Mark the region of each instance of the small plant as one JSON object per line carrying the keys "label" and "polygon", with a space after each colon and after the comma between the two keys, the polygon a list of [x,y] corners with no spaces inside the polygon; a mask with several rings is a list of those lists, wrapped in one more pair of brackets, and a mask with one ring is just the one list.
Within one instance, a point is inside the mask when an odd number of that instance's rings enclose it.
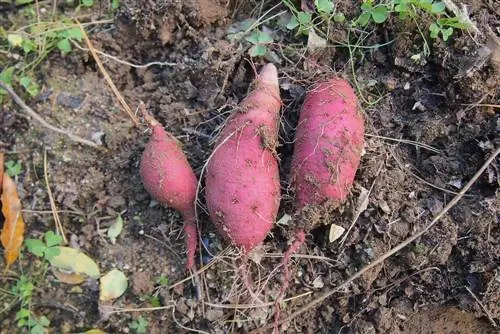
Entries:
{"label": "small plant", "polygon": [[19,175],[23,172],[23,169],[21,164],[20,161],[8,160],[5,164],[7,174],[11,177],[15,177]]}
{"label": "small plant", "polygon": [[309,35],[310,29],[315,29],[321,35],[324,27],[331,21],[338,22],[345,22],[345,16],[341,13],[337,11],[334,2],[331,0],[314,0],[314,12],[298,11],[292,3],[288,0],[283,0],[284,4],[290,9],[292,15],[289,21],[286,25],[286,29],[293,30],[297,29],[297,34]]}
{"label": "small plant", "polygon": [[35,256],[42,257],[48,261],[52,260],[56,256],[60,254],[60,249],[57,247],[60,246],[62,241],[62,237],[56,234],[52,231],[47,231],[44,235],[45,242],[39,239],[26,239],[25,242],[26,247],[30,253],[34,254]]}
{"label": "small plant", "polygon": [[162,275],[157,277],[156,276],[155,282],[162,287],[167,287],[169,284],[169,278]]}
{"label": "small plant", "polygon": [[391,0],[385,3],[375,4],[373,0],[365,0],[361,6],[362,13],[353,23],[362,27],[366,27],[371,21],[378,24],[385,22],[389,17],[391,13],[396,13],[400,19],[413,19],[416,21],[419,15],[425,13],[436,17],[436,21],[429,26],[430,37],[435,40],[440,34],[444,41],[447,41],[449,37],[453,34],[454,28],[460,29],[464,29],[468,28],[468,23],[460,21],[459,17],[447,17],[445,11],[446,7],[444,2],[432,0]]}
{"label": "small plant", "polygon": [[366,1],[361,6],[362,14],[357,18],[356,23],[363,27],[367,26],[371,19],[376,23],[382,23],[386,21],[389,14],[389,10],[386,4],[373,5],[372,1]]}
{"label": "small plant", "polygon": [[142,317],[144,316],[139,316],[136,320],[132,321],[129,325],[129,328],[135,331],[135,333],[139,334],[143,334],[147,332],[148,322],[147,320]]}
{"label": "small plant", "polygon": [[30,334],[43,334],[46,332],[46,328],[50,325],[50,321],[45,316],[37,317],[33,314],[30,308],[33,292],[35,287],[31,280],[26,276],[22,275],[17,281],[15,286],[12,287],[12,292],[20,301],[21,307],[16,314],[17,327],[22,328],[26,328]]}
{"label": "small plant", "polygon": [[[68,17],[62,16],[45,20],[38,17],[33,5],[23,8],[22,13],[28,20],[26,25],[18,28],[12,27],[7,30],[0,26],[0,53],[15,54],[14,61],[4,64],[0,76],[0,80],[10,86],[17,85],[21,86],[31,97],[35,97],[40,93],[40,88],[35,75],[35,70],[40,63],[52,52],[57,50],[64,55],[72,51],[72,43],[82,41],[83,33],[77,25]],[[94,4],[94,0],[78,0],[79,7],[90,7]],[[7,94],[4,90],[0,89],[0,104]],[[113,1],[112,6],[119,6],[119,1]]]}
{"label": "small plant", "polygon": [[249,51],[249,55],[253,57],[264,56],[268,53],[267,44],[273,43],[273,39],[270,34],[261,30],[256,30],[252,31],[254,32],[245,39],[252,44],[252,46]]}

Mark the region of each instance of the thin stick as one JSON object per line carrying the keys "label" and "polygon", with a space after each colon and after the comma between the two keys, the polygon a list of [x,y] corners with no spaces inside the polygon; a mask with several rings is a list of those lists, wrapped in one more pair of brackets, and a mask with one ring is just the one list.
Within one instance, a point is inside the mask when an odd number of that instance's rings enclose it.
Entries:
{"label": "thin stick", "polygon": [[119,102],[130,117],[135,125],[139,125],[139,121],[130,108],[123,97],[118,90],[116,86],[107,72],[98,56],[96,51],[86,33],[83,27],[76,17],[75,19],[80,29],[90,51],[99,68],[105,79],[115,95]]}
{"label": "thin stick", "polygon": [[59,217],[53,196],[51,190],[48,177],[48,176],[47,153],[45,149],[44,154],[44,175],[47,191],[52,212],[57,232],[62,236],[64,244],[68,244],[68,241],[65,235],[64,230]]}
{"label": "thin stick", "polygon": [[91,141],[72,134],[66,130],[58,128],[48,123],[32,109],[27,105],[17,93],[8,85],[0,81],[0,87],[8,92],[14,101],[21,107],[24,112],[37,121],[44,127],[48,129],[57,133],[62,134],[66,136],[73,141],[95,148],[99,149],[104,150],[104,148]]}
{"label": "thin stick", "polygon": [[443,152],[429,145],[410,140],[393,138],[389,137],[382,136],[370,134],[365,134],[365,136],[370,137],[386,140],[391,141],[403,143],[417,146],[428,150],[438,154],[442,153]]}
{"label": "thin stick", "polygon": [[479,107],[485,107],[500,108],[500,105],[490,104],[483,104],[480,103],[476,104],[460,104],[464,106]]}
{"label": "thin stick", "polygon": [[[167,62],[162,62],[156,61],[144,64],[135,64],[118,58],[118,57],[111,55],[99,50],[94,48],[94,51],[98,54],[122,64],[125,65],[135,68],[145,68],[153,66],[167,66],[172,67],[177,66],[177,63]],[[73,45],[74,46],[83,51],[90,52],[92,51],[88,48],[81,47],[77,42],[71,41]]]}
{"label": "thin stick", "polygon": [[177,325],[178,326],[183,329],[189,332],[193,332],[203,334],[211,334],[208,332],[192,328],[187,327],[183,325],[179,322],[175,316],[175,308],[173,308],[172,311],[172,316],[174,321]]}
{"label": "thin stick", "polygon": [[[491,163],[500,153],[500,147],[495,150],[495,151],[474,175],[471,179],[451,201],[445,206],[441,212],[437,214],[433,220],[429,223],[420,231],[408,238],[356,273],[341,284],[331,290],[325,292],[317,298],[304,306],[287,317],[279,321],[278,325],[282,324],[296,318],[300,315],[314,308],[338,291],[347,287],[348,285],[368,271],[378,265],[382,263],[388,258],[395,254],[424,234],[438,222],[463,196],[472,186]],[[270,324],[250,332],[255,334],[273,328],[275,324]]]}
{"label": "thin stick", "polygon": [[133,312],[137,312],[156,311],[163,310],[171,308],[175,308],[174,305],[168,305],[164,306],[157,307],[139,308],[118,308],[114,309],[111,311],[107,312],[107,314],[122,313]]}
{"label": "thin stick", "polygon": [[493,326],[493,327],[497,327],[497,325],[491,314],[482,303],[474,293],[467,287],[465,287],[466,289],[480,306],[487,316],[487,317]]}
{"label": "thin stick", "polygon": [[[211,307],[225,309],[252,309],[266,307],[274,306],[276,302],[274,300],[273,302],[269,302],[258,304],[215,304],[207,302],[205,302],[205,304]],[[281,302],[286,302],[290,301],[311,295],[314,291],[309,291],[299,295],[287,298],[282,300]]]}

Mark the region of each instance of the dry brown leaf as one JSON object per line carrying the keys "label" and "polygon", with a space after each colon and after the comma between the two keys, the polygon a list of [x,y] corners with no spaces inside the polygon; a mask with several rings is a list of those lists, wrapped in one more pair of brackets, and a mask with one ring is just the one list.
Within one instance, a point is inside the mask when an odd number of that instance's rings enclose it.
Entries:
{"label": "dry brown leaf", "polygon": [[4,256],[7,269],[18,257],[24,236],[25,224],[21,214],[21,204],[14,181],[9,177],[7,173],[4,173],[3,176],[1,201],[2,205],[2,211],[4,218],[4,225],[0,236],[0,240],[4,248]]}
{"label": "dry brown leaf", "polygon": [[68,284],[75,285],[80,284],[85,280],[85,276],[81,274],[77,273],[70,273],[59,270],[55,268],[52,268],[52,272],[57,279],[62,282]]}
{"label": "dry brown leaf", "polygon": [[4,171],[4,154],[0,152],[0,195],[2,192],[3,177]]}

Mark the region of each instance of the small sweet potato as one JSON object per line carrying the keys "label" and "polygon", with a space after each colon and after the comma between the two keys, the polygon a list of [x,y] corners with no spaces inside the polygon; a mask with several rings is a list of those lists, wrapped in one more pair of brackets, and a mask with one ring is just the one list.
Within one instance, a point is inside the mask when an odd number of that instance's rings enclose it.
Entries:
{"label": "small sweet potato", "polygon": [[145,118],[147,120],[152,131],[152,135],[144,150],[140,164],[140,173],[144,187],[153,198],[160,203],[179,211],[182,215],[184,220],[184,229],[186,236],[187,258],[187,268],[189,269],[193,266],[195,253],[197,245],[196,219],[195,212],[195,202],[197,186],[197,179],[177,141],[172,135],[163,129],[163,127],[144,110]]}

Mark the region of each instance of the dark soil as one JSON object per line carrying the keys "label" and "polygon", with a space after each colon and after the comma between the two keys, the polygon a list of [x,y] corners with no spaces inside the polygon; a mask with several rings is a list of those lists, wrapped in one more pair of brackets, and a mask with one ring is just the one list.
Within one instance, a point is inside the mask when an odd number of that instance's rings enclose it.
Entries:
{"label": "dark soil", "polygon": [[[431,55],[419,63],[409,58],[422,50],[423,39],[412,24],[395,19],[377,27],[372,33],[349,36],[365,46],[390,43],[380,48],[333,48],[312,53],[307,51],[286,29],[277,31],[279,42],[270,46],[279,58],[278,66],[283,104],[280,153],[283,185],[282,214],[293,215],[288,180],[294,130],[304,95],[310,83],[333,72],[347,78],[357,86],[367,125],[366,146],[352,195],[329,222],[312,230],[291,266],[293,279],[285,297],[299,296],[283,304],[282,317],[302,307],[323,291],[333,288],[428,223],[472,177],[500,143],[498,111],[499,87],[498,54],[496,49],[488,59],[482,58],[488,30],[498,35],[499,15],[493,1],[473,1],[469,11],[483,36],[456,31],[448,42],[429,40]],[[148,322],[148,333],[182,333],[191,328],[210,333],[242,333],[273,322],[274,306],[235,309],[235,305],[256,304],[242,285],[239,253],[221,240],[202,207],[199,211],[201,234],[210,254],[204,250],[202,261],[212,263],[196,280],[189,279],[173,288],[159,286],[154,278],[165,275],[171,285],[190,275],[184,271],[185,251],[179,214],[154,202],[142,187],[138,169],[141,153],[149,137],[144,123],[136,127],[121,108],[90,55],[77,51],[66,57],[52,54],[39,70],[42,94],[28,103],[40,115],[56,125],[103,145],[107,153],[81,146],[38,125],[12,104],[5,104],[0,115],[0,142],[9,159],[19,159],[26,170],[17,178],[29,237],[37,237],[55,227],[44,180],[43,155],[47,151],[49,183],[71,246],[80,248],[98,263],[103,273],[117,267],[129,278],[129,289],[111,306],[129,308],[151,308],[151,296],[157,296],[161,305],[175,305],[175,309],[119,313],[103,317],[97,281],[88,281],[77,287],[60,283],[50,271],[37,283],[33,311],[50,319],[51,333],[75,333],[97,327],[109,333],[130,333],[129,324],[141,314]],[[280,327],[281,333],[495,333],[491,321],[500,322],[500,273],[499,269],[500,241],[497,212],[500,203],[498,169],[496,161],[477,181],[469,192],[431,231],[320,305]],[[261,3],[227,3],[223,1],[123,0],[112,24],[95,29],[90,36],[97,49],[132,63],[166,62],[170,65],[135,68],[102,57],[112,79],[133,111],[142,100],[154,117],[178,138],[198,176],[211,152],[216,135],[232,110],[242,98],[262,61],[251,61],[243,44],[228,41],[225,34],[230,24],[257,16]],[[288,245],[286,226],[277,224],[251,263],[251,274],[262,301],[271,302],[282,284],[280,273],[274,271]],[[348,229],[353,222],[357,198],[369,189],[369,204],[356,221],[344,242],[327,240],[331,222]],[[40,260],[26,254],[11,270],[39,276]],[[107,237],[106,229],[123,210],[124,229],[113,246]],[[0,314],[0,333],[16,333],[15,308]],[[359,6],[342,0],[339,5],[348,20],[359,15]],[[331,40],[346,41],[346,25],[335,23]],[[0,279],[0,288],[9,289],[9,280]]]}

